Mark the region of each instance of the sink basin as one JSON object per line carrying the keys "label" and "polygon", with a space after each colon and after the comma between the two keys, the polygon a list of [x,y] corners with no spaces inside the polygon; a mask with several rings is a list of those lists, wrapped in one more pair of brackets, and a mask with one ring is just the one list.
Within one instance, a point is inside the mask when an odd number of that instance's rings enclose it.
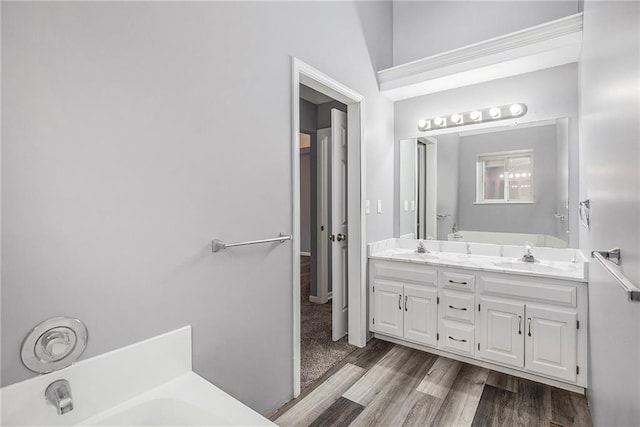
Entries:
{"label": "sink basin", "polygon": [[542,264],[538,262],[531,263],[520,261],[506,261],[504,262],[497,262],[493,264],[497,267],[500,268],[516,270],[533,272],[544,273],[554,273],[563,272],[571,268],[561,268],[548,265]]}

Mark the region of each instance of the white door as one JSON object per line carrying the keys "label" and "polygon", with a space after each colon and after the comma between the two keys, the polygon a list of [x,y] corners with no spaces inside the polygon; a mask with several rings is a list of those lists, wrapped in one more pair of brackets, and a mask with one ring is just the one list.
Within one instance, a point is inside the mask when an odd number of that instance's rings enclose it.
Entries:
{"label": "white door", "polygon": [[420,286],[404,285],[404,338],[428,345],[437,346],[437,289]]}
{"label": "white door", "polygon": [[576,381],[577,347],[577,330],[576,326],[577,312],[526,304],[526,322],[525,367],[530,371],[570,381]]}
{"label": "white door", "polygon": [[481,298],[481,324],[480,357],[504,364],[520,367],[524,367],[524,336],[525,330],[524,314],[525,310],[524,303]]}
{"label": "white door", "polygon": [[403,337],[403,285],[391,282],[376,280],[373,285],[374,287],[374,308],[375,312],[374,319],[374,323],[375,331],[389,335]]}
{"label": "white door", "polygon": [[332,263],[331,267],[332,273],[332,338],[335,342],[346,335],[348,330],[348,306],[347,241],[347,147],[347,114],[341,111],[332,108],[331,113],[331,217]]}

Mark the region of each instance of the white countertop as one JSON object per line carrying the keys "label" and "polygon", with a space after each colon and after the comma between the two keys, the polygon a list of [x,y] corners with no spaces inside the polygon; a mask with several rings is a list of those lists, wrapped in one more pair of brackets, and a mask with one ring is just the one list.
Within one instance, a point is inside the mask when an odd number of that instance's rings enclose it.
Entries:
{"label": "white countertop", "polygon": [[438,267],[451,267],[455,268],[549,278],[582,282],[587,282],[587,261],[579,250],[570,249],[535,248],[531,250],[537,260],[532,263],[522,261],[520,253],[525,254],[525,248],[503,245],[478,244],[457,242],[424,241],[430,253],[417,253],[416,249],[418,241],[410,239],[388,239],[383,241],[371,243],[369,247],[369,258],[430,265]]}

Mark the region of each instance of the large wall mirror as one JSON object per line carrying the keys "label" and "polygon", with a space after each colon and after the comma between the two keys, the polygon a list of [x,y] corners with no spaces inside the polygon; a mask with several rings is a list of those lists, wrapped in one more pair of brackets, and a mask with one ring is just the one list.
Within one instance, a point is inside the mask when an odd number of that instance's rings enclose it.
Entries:
{"label": "large wall mirror", "polygon": [[536,246],[557,247],[570,247],[569,218],[569,180],[578,178],[571,176],[569,155],[569,119],[561,118],[488,129],[481,129],[400,140],[396,148],[396,228],[398,237],[522,245],[528,242]]}

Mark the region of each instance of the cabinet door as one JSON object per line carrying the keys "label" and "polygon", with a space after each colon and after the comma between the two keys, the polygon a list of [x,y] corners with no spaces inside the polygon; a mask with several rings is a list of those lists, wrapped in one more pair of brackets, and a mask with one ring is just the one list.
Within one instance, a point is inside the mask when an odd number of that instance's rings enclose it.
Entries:
{"label": "cabinet door", "polygon": [[375,288],[374,295],[375,304],[374,323],[376,332],[382,333],[399,337],[403,337],[403,315],[404,311],[403,290],[403,285],[387,281],[376,280],[374,283]]}
{"label": "cabinet door", "polygon": [[427,345],[437,345],[437,289],[420,286],[404,285],[404,338]]}
{"label": "cabinet door", "polygon": [[525,308],[523,303],[485,298],[481,298],[481,325],[480,354],[482,358],[508,365],[519,367],[524,367],[524,330],[525,326],[524,317]]}
{"label": "cabinet door", "polygon": [[577,330],[576,326],[577,316],[576,311],[526,304],[526,323],[525,364],[527,370],[537,373],[570,381],[576,382],[577,346]]}

